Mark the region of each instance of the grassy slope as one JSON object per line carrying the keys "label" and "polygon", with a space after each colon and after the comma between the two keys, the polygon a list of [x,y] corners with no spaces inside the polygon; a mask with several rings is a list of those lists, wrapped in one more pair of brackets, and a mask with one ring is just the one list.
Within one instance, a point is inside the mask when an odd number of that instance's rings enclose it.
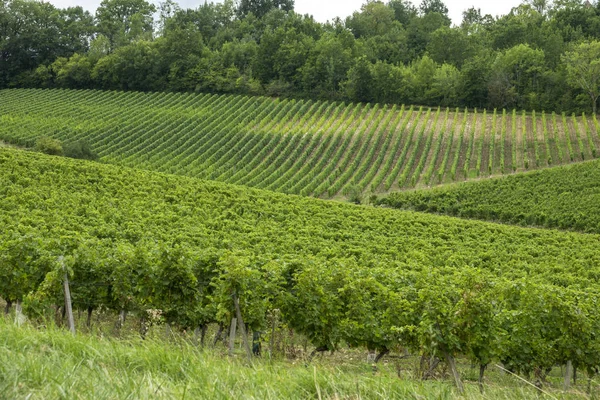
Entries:
{"label": "grassy slope", "polygon": [[[542,129],[541,116],[537,116],[537,136],[530,133],[527,147],[523,142],[523,123],[532,128],[532,116],[515,116],[516,146],[512,144],[512,116],[509,112],[504,120],[498,113],[495,123],[491,112],[484,117],[482,112],[468,115],[467,129],[461,129],[464,113],[451,110],[450,123],[456,119],[459,123],[443,125],[446,110],[442,110],[435,125],[436,109],[423,109],[416,119],[417,110],[400,112],[400,107],[354,105],[234,96],[54,90],[5,90],[0,92],[0,139],[23,145],[33,143],[38,136],[47,135],[65,140],[86,139],[106,161],[117,164],[253,186],[288,193],[328,197],[346,195],[352,186],[376,192],[428,185],[524,170],[526,157],[530,169],[590,159],[600,143],[595,121],[567,118],[564,123],[559,115],[555,127],[550,116],[545,116],[546,130]],[[504,149],[504,167],[498,152],[489,145],[491,137],[500,137],[501,126],[507,127],[504,146],[495,138],[493,146]],[[458,160],[458,170],[451,174],[452,162],[441,165],[441,156],[448,151],[448,160]],[[577,121],[584,148],[579,149],[577,136],[573,132]],[[564,156],[557,157],[557,148]]]}
{"label": "grassy slope", "polygon": [[432,189],[391,194],[385,198],[379,200],[380,204],[398,208],[446,214],[463,217],[483,219],[527,226],[534,225],[553,228],[570,229],[585,232],[600,233],[600,162],[593,161],[575,165],[559,167],[501,178],[464,183]]}
{"label": "grassy slope", "polygon": [[[230,399],[234,398],[255,399],[408,399],[417,398],[454,399],[457,395],[449,382],[439,381],[422,382],[399,379],[392,368],[383,368],[375,376],[367,363],[330,363],[326,359],[308,367],[303,364],[279,361],[256,360],[252,366],[236,359],[227,359],[212,351],[203,351],[183,341],[171,342],[148,340],[112,340],[83,335],[74,337],[64,331],[51,328],[39,330],[26,326],[18,328],[0,317],[0,398],[51,399],[174,399]],[[490,373],[485,396],[480,396],[475,382],[466,383],[466,399],[536,399],[540,397],[534,389],[511,377]],[[564,399],[586,398],[575,386],[568,394],[559,391],[560,377],[549,390]]]}

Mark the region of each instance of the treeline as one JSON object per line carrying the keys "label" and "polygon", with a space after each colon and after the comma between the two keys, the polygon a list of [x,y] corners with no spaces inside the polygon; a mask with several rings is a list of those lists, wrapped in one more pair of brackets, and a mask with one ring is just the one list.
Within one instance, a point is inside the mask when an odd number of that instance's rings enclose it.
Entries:
{"label": "treeline", "polygon": [[599,93],[600,21],[600,4],[573,0],[552,3],[548,1],[527,1],[504,16],[495,19],[473,8],[465,12],[461,26],[451,26],[447,7],[439,0],[424,0],[418,7],[404,0],[371,1],[345,20],[339,19],[323,24],[294,12],[294,0],[227,1],[217,4],[205,4],[196,9],[182,9],[170,0],[161,3],[158,8],[144,0],[104,0],[93,15],[79,7],[58,9],[48,3],[19,0],[6,0],[0,3],[0,87],[44,87],[109,89],[147,91],[185,91],[250,94],[404,104],[531,109],[574,112],[595,109]]}

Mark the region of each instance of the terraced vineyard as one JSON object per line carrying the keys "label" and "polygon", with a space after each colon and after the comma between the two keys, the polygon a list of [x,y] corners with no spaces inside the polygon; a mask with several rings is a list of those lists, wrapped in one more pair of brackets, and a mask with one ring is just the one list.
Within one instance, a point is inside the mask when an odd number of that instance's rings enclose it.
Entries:
{"label": "terraced vineyard", "polygon": [[84,139],[109,163],[244,185],[282,192],[328,198],[345,195],[355,190],[378,193],[504,174],[593,159],[600,145],[599,124],[595,117],[546,114],[429,108],[372,104],[352,104],[302,100],[286,100],[228,95],[118,92],[32,89],[0,91],[0,139],[19,145],[32,145],[39,136],[51,136],[66,142]]}

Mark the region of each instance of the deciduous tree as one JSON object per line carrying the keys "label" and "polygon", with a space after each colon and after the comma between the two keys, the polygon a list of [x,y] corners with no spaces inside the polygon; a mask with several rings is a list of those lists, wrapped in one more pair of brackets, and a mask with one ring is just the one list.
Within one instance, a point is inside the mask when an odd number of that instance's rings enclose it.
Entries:
{"label": "deciduous tree", "polygon": [[566,52],[562,59],[566,66],[569,83],[573,86],[584,91],[590,97],[593,113],[597,114],[597,102],[600,95],[600,41],[593,41],[578,45],[573,50]]}

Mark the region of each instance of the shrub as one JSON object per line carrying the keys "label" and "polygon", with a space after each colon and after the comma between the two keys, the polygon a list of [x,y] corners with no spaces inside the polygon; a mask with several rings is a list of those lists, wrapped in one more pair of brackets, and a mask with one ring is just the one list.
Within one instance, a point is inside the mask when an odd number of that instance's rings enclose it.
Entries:
{"label": "shrub", "polygon": [[39,152],[41,152],[50,155],[56,155],[60,156],[63,155],[63,149],[62,145],[60,141],[46,136],[42,136],[37,139],[35,143],[34,149]]}
{"label": "shrub", "polygon": [[100,157],[92,150],[88,142],[84,140],[79,140],[65,145],[64,150],[64,155],[71,158],[91,160],[96,160]]}
{"label": "shrub", "polygon": [[353,203],[358,205],[362,203],[363,197],[363,192],[362,188],[358,185],[353,185],[350,189],[348,193],[348,200]]}

